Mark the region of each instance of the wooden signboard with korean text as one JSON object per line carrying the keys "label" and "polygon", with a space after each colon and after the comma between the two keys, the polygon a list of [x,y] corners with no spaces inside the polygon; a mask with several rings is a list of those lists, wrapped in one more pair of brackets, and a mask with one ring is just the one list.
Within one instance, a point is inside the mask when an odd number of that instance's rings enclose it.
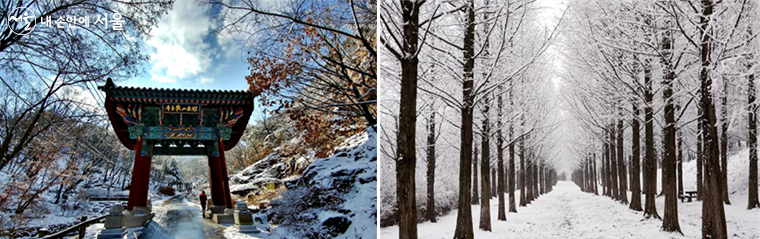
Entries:
{"label": "wooden signboard with korean text", "polygon": [[161,108],[163,113],[168,114],[199,114],[201,111],[201,107],[199,104],[177,103],[164,103]]}

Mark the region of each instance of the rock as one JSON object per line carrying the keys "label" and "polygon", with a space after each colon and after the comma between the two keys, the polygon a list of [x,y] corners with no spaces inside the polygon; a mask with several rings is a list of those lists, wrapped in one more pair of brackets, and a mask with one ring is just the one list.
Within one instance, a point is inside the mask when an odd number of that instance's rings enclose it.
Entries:
{"label": "rock", "polygon": [[359,178],[359,182],[362,184],[365,184],[373,182],[377,180],[376,176],[372,176],[374,177],[364,178]]}
{"label": "rock", "polygon": [[347,229],[348,229],[352,222],[348,219],[348,218],[340,216],[342,217],[333,217],[329,218],[322,223],[322,226],[325,227],[325,231],[333,237],[336,237],[341,234],[345,233]]}
{"label": "rock", "polygon": [[348,209],[339,209],[338,212],[342,214],[348,215],[351,214],[352,211]]}

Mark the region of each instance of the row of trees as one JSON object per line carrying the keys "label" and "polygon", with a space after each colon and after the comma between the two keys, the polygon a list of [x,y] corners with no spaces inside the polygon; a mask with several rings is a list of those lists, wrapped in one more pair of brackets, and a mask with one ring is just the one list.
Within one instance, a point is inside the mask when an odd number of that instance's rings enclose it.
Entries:
{"label": "row of trees", "polygon": [[[547,58],[543,55],[556,34],[556,26],[544,26],[539,19],[534,1],[468,1],[433,4],[423,1],[380,2],[381,43],[384,47],[380,55],[381,73],[391,84],[383,85],[379,118],[382,122],[380,148],[385,160],[381,160],[382,173],[395,173],[395,177],[387,175],[381,186],[381,222],[385,225],[398,223],[401,238],[417,238],[417,221],[427,220],[435,223],[437,215],[457,208],[456,238],[473,238],[471,204],[481,205],[479,228],[488,231],[492,229],[490,205],[492,198],[498,198],[498,220],[506,221],[506,211],[517,212],[516,189],[520,194],[519,206],[523,206],[550,190],[557,178],[551,142],[547,137],[557,127],[546,116],[552,113],[551,85],[541,68],[546,66]],[[418,167],[426,173],[417,173]],[[424,164],[416,162],[421,157]],[[424,178],[425,183],[416,183]],[[427,190],[416,190],[424,186]]]}
{"label": "row of trees", "polygon": [[[658,193],[665,196],[662,230],[680,232],[677,199],[684,191],[682,166],[686,156],[697,160],[697,190],[699,199],[703,201],[702,233],[705,238],[727,238],[724,204],[730,204],[727,180],[727,158],[731,136],[738,142],[743,138],[749,143],[750,152],[749,199],[747,209],[758,208],[756,119],[755,82],[758,46],[757,33],[753,29],[758,29],[757,3],[752,1],[674,1],[638,2],[597,1],[586,1],[575,9],[573,25],[567,39],[574,67],[569,70],[577,89],[569,99],[584,127],[586,136],[596,142],[594,146],[578,151],[580,157],[573,179],[586,191],[599,194],[597,182],[601,182],[603,194],[628,205],[628,190],[633,194],[629,205],[632,210],[643,211],[646,218],[660,218],[655,205],[655,198]],[[735,115],[745,115],[748,129],[743,136],[736,128]],[[658,162],[662,170],[662,192],[657,192],[657,174]],[[641,142],[640,128],[644,124],[643,146]],[[643,210],[641,203],[642,192],[645,196]],[[655,125],[659,125],[660,132],[655,132]],[[657,144],[654,138],[659,135],[660,140]],[[732,94],[728,92],[742,92],[746,94]]]}

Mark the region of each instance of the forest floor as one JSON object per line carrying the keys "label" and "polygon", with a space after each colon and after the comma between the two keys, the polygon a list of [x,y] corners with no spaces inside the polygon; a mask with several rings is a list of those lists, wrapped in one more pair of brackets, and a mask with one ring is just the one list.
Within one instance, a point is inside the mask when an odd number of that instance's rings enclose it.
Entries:
{"label": "forest floor", "polygon": [[[475,204],[472,209],[475,238],[700,238],[701,202],[679,203],[679,220],[684,234],[660,231],[661,220],[656,219],[644,220],[641,212],[630,210],[628,206],[604,196],[599,196],[583,192],[571,181],[559,181],[553,191],[541,196],[525,207],[517,207],[518,213],[508,213],[506,222],[497,220],[498,200],[491,200],[492,232],[483,231],[477,228],[479,224],[480,206]],[[760,238],[760,210],[746,211],[746,204],[726,205],[729,235],[733,238]],[[438,223],[425,222],[418,225],[419,238],[449,238],[454,235],[457,214],[455,210],[440,218]],[[398,238],[398,225],[380,229],[382,238]],[[658,212],[662,215],[664,197],[658,197],[657,202]],[[519,204],[519,197],[515,202]]]}
{"label": "forest floor", "polygon": [[[492,233],[478,229],[480,214],[480,205],[472,205],[474,234],[476,238],[654,238],[701,238],[702,201],[684,202],[678,201],[678,220],[683,233],[661,231],[662,220],[658,219],[643,219],[643,212],[633,211],[626,205],[605,196],[582,192],[579,187],[569,181],[559,181],[552,191],[541,196],[525,207],[517,207],[518,213],[507,213],[507,222],[497,221],[498,199],[491,199],[491,211]],[[760,209],[746,210],[748,198],[747,186],[749,178],[749,150],[744,148],[730,153],[728,160],[728,191],[731,205],[724,205],[727,224],[728,238],[760,239]],[[438,223],[425,222],[418,224],[418,238],[451,238],[454,234],[456,223],[457,211],[454,210],[439,218]],[[696,160],[683,162],[683,182],[685,191],[696,191]],[[380,228],[380,237],[385,238],[398,238],[398,226]],[[656,197],[656,208],[659,216],[664,216],[664,196]],[[657,189],[661,191],[661,170],[657,172]],[[630,203],[632,193],[628,191],[628,198]],[[642,194],[642,209],[644,205],[644,198]],[[506,194],[504,200],[510,200]],[[514,193],[519,196],[519,190]],[[519,206],[519,197],[516,201]]]}

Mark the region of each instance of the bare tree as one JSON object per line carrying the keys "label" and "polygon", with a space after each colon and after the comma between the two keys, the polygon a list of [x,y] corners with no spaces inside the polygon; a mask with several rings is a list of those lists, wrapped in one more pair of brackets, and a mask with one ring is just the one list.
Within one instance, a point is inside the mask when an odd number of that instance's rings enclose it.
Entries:
{"label": "bare tree", "polygon": [[474,0],[469,0],[464,8],[465,14],[465,23],[463,59],[464,60],[463,69],[464,80],[462,86],[462,107],[460,157],[460,179],[459,198],[456,227],[454,237],[456,239],[473,239],[471,208],[469,205],[470,179],[472,154],[471,149],[472,149],[473,129],[472,131],[473,120],[474,94],[473,96],[474,82],[475,50],[475,11]]}
{"label": "bare tree", "polygon": [[[377,24],[376,2],[372,0],[350,1],[346,4],[327,4],[321,1],[296,0],[281,6],[274,4],[267,4],[254,0],[241,1],[212,1],[207,3],[212,8],[220,8],[223,21],[219,34],[242,35],[246,36],[245,41],[251,41],[247,36],[258,35],[254,42],[246,42],[253,52],[248,60],[252,71],[246,78],[252,92],[263,105],[275,108],[274,112],[283,111],[295,118],[305,113],[335,115],[349,118],[375,128],[377,123],[377,114],[376,110],[377,68],[376,36]],[[302,123],[295,126],[309,128]]]}
{"label": "bare tree", "polygon": [[481,140],[482,151],[481,164],[481,196],[480,204],[481,208],[479,228],[486,231],[491,231],[491,222],[490,207],[491,191],[490,166],[491,165],[490,158],[490,135],[489,112],[490,105],[489,98],[486,97],[483,104],[482,113],[484,115],[482,123]]}
{"label": "bare tree", "polygon": [[426,177],[427,181],[427,218],[432,222],[436,222],[435,193],[435,170],[436,166],[435,141],[436,137],[435,132],[435,111],[431,110],[429,119],[427,125],[428,130],[427,145],[427,173]]}
{"label": "bare tree", "polygon": [[[755,74],[747,74],[748,88],[748,133],[749,159],[748,202],[747,209],[760,208],[760,202],[758,199],[758,171],[757,128],[757,117],[756,113],[757,109],[756,98]],[[748,64],[748,66],[752,66]]]}
{"label": "bare tree", "polygon": [[[422,44],[420,44],[419,21],[420,8],[426,1],[401,1],[399,6],[387,4],[380,5],[383,10],[380,16],[381,22],[391,36],[381,35],[380,41],[399,63],[402,69],[401,78],[401,95],[399,115],[399,126],[396,141],[397,148],[395,158],[396,162],[397,202],[399,213],[399,234],[401,238],[417,238],[417,216],[415,184],[416,152],[415,140],[416,132],[416,109],[419,54]],[[400,12],[400,19],[392,14]]]}
{"label": "bare tree", "polygon": [[[84,1],[58,2],[38,1],[20,1],[3,2],[0,6],[0,12],[5,13],[0,24],[8,27],[0,33],[0,52],[2,92],[7,100],[2,103],[3,132],[0,147],[0,170],[21,153],[25,145],[58,122],[79,118],[101,116],[81,109],[92,107],[77,99],[60,97],[62,91],[74,87],[81,89],[93,89],[99,81],[103,81],[108,76],[122,80],[135,75],[139,66],[147,60],[146,54],[140,53],[137,42],[128,39],[147,37],[151,28],[156,25],[160,16],[168,10],[172,1],[109,2],[105,1],[92,2]],[[96,26],[75,28],[44,27],[41,23],[42,19],[63,15],[86,16],[103,13],[110,14],[119,14],[125,19],[122,34],[115,34],[114,29],[102,28]],[[72,106],[80,110],[72,110],[58,120],[45,120],[45,113],[49,107],[54,107],[72,102]],[[32,21],[10,21],[10,16],[20,16],[25,13],[36,16]],[[26,11],[17,10],[16,7],[25,7]]]}
{"label": "bare tree", "polygon": [[[497,142],[496,146],[497,154],[497,175],[498,181],[497,185],[498,203],[498,220],[502,221],[506,221],[506,208],[504,195],[505,191],[505,185],[504,164],[503,160],[504,156],[504,137],[502,133],[502,117],[503,103],[502,94],[498,94],[497,101],[497,128],[496,132]],[[502,93],[502,86],[499,86],[498,91]]]}
{"label": "bare tree", "polygon": [[624,132],[622,116],[622,110],[620,110],[619,116],[617,124],[617,147],[618,169],[619,180],[620,192],[620,196],[619,200],[624,204],[628,204],[627,193],[627,178],[628,178],[626,170],[624,152],[624,143],[623,136]]}
{"label": "bare tree", "polygon": [[633,101],[632,104],[633,115],[631,123],[632,140],[631,150],[632,154],[631,161],[631,186],[632,196],[631,201],[629,208],[636,211],[642,211],[641,201],[640,164],[640,127],[639,118],[638,118],[641,113],[638,104],[640,103]]}
{"label": "bare tree", "polygon": [[[514,146],[515,142],[514,137],[515,137],[513,124],[509,124],[509,137],[512,142],[508,144],[509,157],[508,168],[508,176],[507,176],[509,196],[509,212],[517,212],[515,201],[515,187],[517,182],[515,175],[515,150]],[[513,104],[512,94],[510,91],[509,98],[510,106],[514,105]]]}
{"label": "bare tree", "polygon": [[[664,113],[665,125],[663,128],[663,157],[662,161],[663,169],[662,184],[665,197],[665,207],[662,228],[665,231],[677,231],[682,234],[678,220],[678,213],[676,179],[675,171],[676,161],[676,130],[675,111],[673,101],[673,81],[675,77],[674,67],[671,61],[673,45],[671,31],[666,28],[663,32],[661,47],[664,53],[660,63],[663,65],[663,78],[662,83],[663,87]],[[665,28],[670,26],[670,21],[666,20]]]}
{"label": "bare tree", "polygon": [[472,184],[472,200],[471,204],[473,205],[477,205],[480,203],[480,199],[479,194],[480,188],[478,185],[478,171],[481,170],[477,167],[478,163],[478,147],[476,143],[474,146],[473,158],[474,157],[473,161]]}
{"label": "bare tree", "polygon": [[714,5],[712,0],[702,0],[699,32],[701,37],[700,46],[701,65],[700,78],[701,85],[700,89],[701,96],[700,103],[703,113],[700,118],[703,127],[705,144],[704,152],[705,166],[706,168],[705,175],[702,229],[703,237],[718,238],[727,238],[726,222],[721,193],[721,171],[719,163],[719,150],[718,146],[719,140],[717,132],[715,111],[711,91],[712,85],[712,79],[710,75],[710,70],[713,63],[711,57],[712,41],[710,19],[713,12]]}

